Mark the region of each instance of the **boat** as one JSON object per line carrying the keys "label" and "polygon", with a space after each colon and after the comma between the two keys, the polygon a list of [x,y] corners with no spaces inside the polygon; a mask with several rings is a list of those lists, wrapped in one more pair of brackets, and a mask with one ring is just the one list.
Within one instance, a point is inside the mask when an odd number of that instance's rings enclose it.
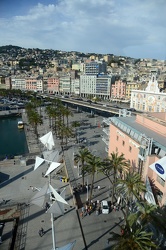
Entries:
{"label": "boat", "polygon": [[18,121],[18,125],[17,125],[19,129],[23,129],[24,128],[24,124],[23,121]]}

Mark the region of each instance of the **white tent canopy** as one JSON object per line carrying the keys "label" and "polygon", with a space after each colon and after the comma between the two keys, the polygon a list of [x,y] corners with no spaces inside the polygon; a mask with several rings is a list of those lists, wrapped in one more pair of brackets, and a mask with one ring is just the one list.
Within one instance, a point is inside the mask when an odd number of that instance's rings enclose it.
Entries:
{"label": "white tent canopy", "polygon": [[57,150],[53,150],[49,151],[43,151],[43,155],[45,160],[49,162],[55,161],[53,162],[58,162],[60,158],[59,151]]}
{"label": "white tent canopy", "polygon": [[54,170],[61,165],[61,163],[53,162],[52,162],[45,175],[46,177],[48,175]]}
{"label": "white tent canopy", "polygon": [[37,193],[36,192],[35,196],[33,196],[30,202],[31,203],[36,205],[42,208],[44,204],[46,196],[47,193],[48,195],[48,188],[49,186],[48,185],[50,184],[46,183],[42,189]]}
{"label": "white tent canopy", "polygon": [[36,157],[36,158],[34,170],[36,170],[45,160],[44,159],[37,156]]}
{"label": "white tent canopy", "polygon": [[69,243],[66,245],[65,246],[56,248],[56,250],[72,250],[76,242],[76,241]]}
{"label": "white tent canopy", "polygon": [[55,145],[54,142],[52,131],[49,132],[43,136],[38,139],[44,144],[44,145],[48,150],[52,150]]}
{"label": "white tent canopy", "polygon": [[68,204],[65,200],[65,199],[60,196],[50,184],[49,183],[49,188],[52,193],[53,193],[55,200],[56,200],[63,203],[68,205]]}
{"label": "white tent canopy", "polygon": [[[57,216],[62,215],[64,215],[64,203],[57,201],[55,201],[47,211],[48,213],[52,213]],[[66,189],[62,189],[64,190],[60,193],[60,196],[64,199],[65,199],[66,191]]]}

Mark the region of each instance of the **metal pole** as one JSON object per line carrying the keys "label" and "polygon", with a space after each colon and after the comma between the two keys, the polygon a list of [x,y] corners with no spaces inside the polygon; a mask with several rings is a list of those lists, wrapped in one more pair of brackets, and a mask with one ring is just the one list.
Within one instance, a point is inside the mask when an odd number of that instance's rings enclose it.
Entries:
{"label": "metal pole", "polygon": [[51,218],[52,230],[52,234],[53,246],[53,250],[56,250],[55,237],[54,223],[54,220],[53,213],[51,213]]}
{"label": "metal pole", "polygon": [[[53,246],[53,250],[56,250],[55,236],[54,220],[54,217],[52,212],[51,214],[51,218],[52,232],[52,236]],[[49,184],[51,184],[51,174],[49,174]],[[50,194],[50,203],[51,201],[51,192]]]}
{"label": "metal pole", "polygon": [[88,200],[88,190],[89,192],[88,187],[88,178],[87,181],[87,202]]}

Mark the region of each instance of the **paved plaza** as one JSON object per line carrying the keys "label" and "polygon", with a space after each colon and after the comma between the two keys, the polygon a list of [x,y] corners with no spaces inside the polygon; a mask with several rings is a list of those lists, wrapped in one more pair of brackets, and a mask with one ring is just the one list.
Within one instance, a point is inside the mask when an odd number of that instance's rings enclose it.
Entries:
{"label": "paved plaza", "polygon": [[[1,194],[0,209],[12,206],[14,204],[21,204],[20,220],[18,224],[18,232],[15,249],[38,250],[52,250],[52,241],[51,218],[49,213],[46,213],[45,207],[41,208],[30,203],[31,198],[48,182],[48,178],[42,176],[48,168],[48,163],[44,163],[34,172],[34,162],[32,163],[36,156],[41,156],[43,148],[34,136],[34,133],[25,124],[25,130],[30,154],[25,158],[18,158],[14,165],[12,160],[7,160],[0,163],[0,168],[6,180],[0,184]],[[74,167],[73,155],[79,151],[79,144],[76,144],[73,137],[68,144],[68,148],[64,150],[64,155],[65,163],[61,175],[67,175],[70,181],[66,183],[60,181],[60,176],[51,173],[51,185],[59,191],[66,190],[66,200],[69,205],[65,205],[65,215],[54,218],[55,235],[56,247],[61,247],[76,240],[75,245],[73,249],[80,250],[86,249],[91,250],[99,250],[109,249],[107,242],[109,235],[109,231],[120,232],[120,223],[123,223],[123,215],[121,211],[112,211],[108,214],[101,214],[97,215],[93,212],[83,218],[80,217],[81,208],[86,202],[89,194],[87,191],[78,193],[78,202],[73,195],[73,187],[77,188],[82,181],[78,169]],[[87,113],[75,113],[71,120],[81,121],[82,125],[79,129],[79,138],[86,137],[87,141],[87,146],[92,153],[103,158],[107,156],[104,143],[101,136],[103,133],[101,125],[103,118],[99,116],[92,118],[87,117]],[[93,202],[97,202],[105,199],[110,201],[110,183],[108,179],[99,172],[95,177]],[[5,250],[10,241],[13,224],[8,222],[5,225],[2,237],[3,242],[0,246],[0,249]],[[50,131],[48,119],[45,116],[44,123],[38,129],[41,136]],[[57,150],[61,151],[60,141],[54,137]],[[41,227],[46,231],[42,237],[39,236],[38,232]],[[85,181],[90,184],[91,178],[87,174]],[[26,116],[23,116],[24,122],[28,124],[26,120]],[[29,160],[30,164],[24,164]],[[3,200],[6,200],[5,205]]]}

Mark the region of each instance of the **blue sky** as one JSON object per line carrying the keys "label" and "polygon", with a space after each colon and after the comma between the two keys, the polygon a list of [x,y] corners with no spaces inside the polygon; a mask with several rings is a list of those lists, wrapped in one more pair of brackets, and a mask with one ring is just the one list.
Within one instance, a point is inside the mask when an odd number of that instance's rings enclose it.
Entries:
{"label": "blue sky", "polygon": [[86,53],[94,53],[111,54],[134,57],[135,58],[149,58],[162,59],[166,60],[166,17],[165,13],[166,7],[166,0],[38,0],[0,0],[0,46],[12,44],[26,48],[54,49],[66,51],[78,51]]}

